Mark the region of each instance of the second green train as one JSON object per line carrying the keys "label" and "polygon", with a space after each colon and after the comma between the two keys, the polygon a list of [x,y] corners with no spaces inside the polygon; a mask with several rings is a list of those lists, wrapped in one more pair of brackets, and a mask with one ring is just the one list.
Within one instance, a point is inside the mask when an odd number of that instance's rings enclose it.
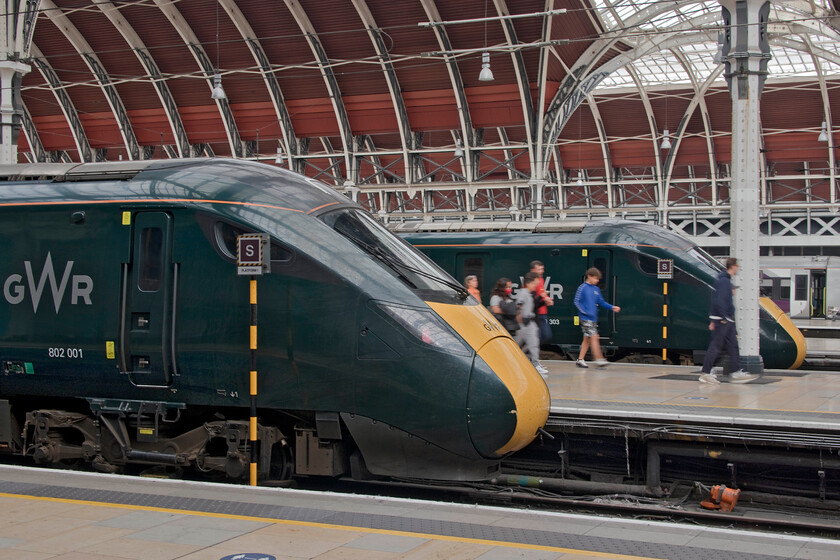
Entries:
{"label": "second green train", "polygon": [[[634,355],[666,355],[671,362],[700,362],[709,342],[708,309],[714,279],[722,267],[713,257],[688,240],[661,227],[625,220],[596,220],[585,222],[543,222],[521,231],[474,231],[481,225],[448,227],[424,224],[413,232],[403,231],[402,236],[455,277],[478,276],[484,305],[488,304],[491,290],[499,277],[511,278],[516,288],[534,259],[544,262],[546,290],[555,302],[548,310],[548,320],[552,330],[551,344],[570,352],[582,341],[573,300],[575,292],[589,267],[601,269],[603,277],[599,285],[606,300],[622,307],[621,314],[601,313],[599,327],[602,343],[615,360]],[[762,298],[760,316],[760,351],[766,368],[799,368],[805,357],[805,339],[791,320],[768,298]]]}

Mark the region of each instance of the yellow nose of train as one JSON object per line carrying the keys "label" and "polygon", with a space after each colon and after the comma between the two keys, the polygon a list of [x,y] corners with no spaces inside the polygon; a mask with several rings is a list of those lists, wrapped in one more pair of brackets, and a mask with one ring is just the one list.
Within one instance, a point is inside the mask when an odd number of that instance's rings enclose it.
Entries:
{"label": "yellow nose of train", "polygon": [[461,335],[476,353],[470,378],[467,402],[467,423],[472,443],[481,455],[492,458],[499,457],[523,448],[533,441],[539,428],[544,426],[549,414],[550,396],[545,382],[507,332],[483,305],[456,305],[427,302],[432,309]]}

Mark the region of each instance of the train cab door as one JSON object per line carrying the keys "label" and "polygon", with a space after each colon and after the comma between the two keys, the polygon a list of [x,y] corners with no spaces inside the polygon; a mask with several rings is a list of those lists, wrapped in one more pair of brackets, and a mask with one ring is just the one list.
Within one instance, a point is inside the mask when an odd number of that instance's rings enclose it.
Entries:
{"label": "train cab door", "polygon": [[811,270],[810,280],[811,308],[811,318],[826,318],[826,313],[825,293],[826,291],[826,275],[824,270]]}
{"label": "train cab door", "polygon": [[474,275],[478,278],[478,288],[482,297],[482,303],[486,305],[489,303],[490,292],[493,290],[495,280],[486,278],[485,269],[488,262],[489,264],[489,253],[483,252],[475,252],[463,253],[459,252],[456,257],[456,280],[463,283],[467,276]]}
{"label": "train cab door", "polygon": [[[602,273],[602,277],[598,285],[602,292],[604,299],[610,303],[620,305],[616,300],[617,279],[613,275],[612,251],[598,248],[588,250],[588,268],[595,267]],[[616,330],[615,319],[615,314],[604,308],[599,308],[599,333],[602,337],[607,338],[611,337]]]}
{"label": "train cab door", "polygon": [[175,369],[174,341],[175,305],[178,267],[172,261],[173,216],[167,212],[149,211],[134,214],[131,238],[132,248],[130,261],[122,265],[121,324],[119,344],[119,366],[134,385],[148,387],[170,386]]}

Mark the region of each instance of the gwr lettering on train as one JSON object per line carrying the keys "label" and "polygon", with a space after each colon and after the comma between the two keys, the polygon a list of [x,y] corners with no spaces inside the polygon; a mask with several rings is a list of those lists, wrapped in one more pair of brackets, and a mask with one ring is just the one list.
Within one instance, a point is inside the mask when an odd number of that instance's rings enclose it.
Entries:
{"label": "gwr lettering on train", "polygon": [[14,273],[7,276],[3,284],[3,294],[6,301],[13,305],[21,304],[28,297],[33,305],[33,312],[37,313],[41,299],[44,294],[47,281],[52,295],[55,313],[58,314],[63,301],[69,283],[71,288],[70,295],[70,305],[77,305],[80,301],[87,305],[92,305],[91,294],[93,287],[93,282],[91,276],[78,274],[71,275],[75,261],[67,261],[62,272],[60,282],[57,277],[50,252],[48,252],[36,284],[36,274],[33,269],[32,261],[24,261],[25,275]]}

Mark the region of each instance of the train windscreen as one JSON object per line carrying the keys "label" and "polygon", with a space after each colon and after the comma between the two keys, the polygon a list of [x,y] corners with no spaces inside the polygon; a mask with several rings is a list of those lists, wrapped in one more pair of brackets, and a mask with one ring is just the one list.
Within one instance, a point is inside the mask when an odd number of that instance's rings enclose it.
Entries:
{"label": "train windscreen", "polygon": [[320,218],[330,227],[347,238],[363,250],[374,257],[393,274],[405,282],[411,288],[425,292],[444,292],[450,295],[460,295],[466,299],[466,291],[444,271],[413,247],[390,232],[365,212],[350,208],[324,214]]}
{"label": "train windscreen", "polygon": [[687,253],[691,258],[714,270],[716,273],[725,269],[723,265],[712,256],[700,247],[694,246]]}

